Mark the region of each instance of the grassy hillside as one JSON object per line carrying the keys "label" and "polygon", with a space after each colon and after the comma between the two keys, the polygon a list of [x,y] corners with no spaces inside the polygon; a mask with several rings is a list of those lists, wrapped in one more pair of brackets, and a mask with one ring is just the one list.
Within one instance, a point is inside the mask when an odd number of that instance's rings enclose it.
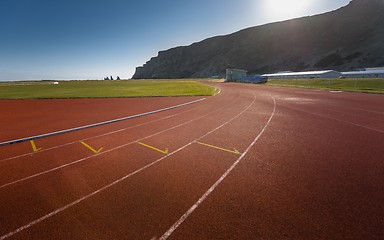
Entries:
{"label": "grassy hillside", "polygon": [[96,98],[119,97],[152,97],[175,96],[207,96],[215,94],[216,89],[192,80],[175,81],[161,80],[154,81],[150,80],[135,81],[133,80],[127,80],[123,81],[60,81],[58,85],[51,81],[25,82],[8,82],[0,83],[0,99],[22,99],[45,98]]}

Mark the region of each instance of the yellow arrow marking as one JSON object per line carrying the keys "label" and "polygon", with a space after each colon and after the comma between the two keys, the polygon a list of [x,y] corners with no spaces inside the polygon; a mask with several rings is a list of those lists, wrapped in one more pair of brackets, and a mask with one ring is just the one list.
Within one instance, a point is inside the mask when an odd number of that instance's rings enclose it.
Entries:
{"label": "yellow arrow marking", "polygon": [[145,144],[141,142],[136,142],[139,144],[146,147],[151,149],[157,151],[166,155],[168,155],[169,151],[168,149],[165,149],[165,151],[159,149],[149,145]]}
{"label": "yellow arrow marking", "polygon": [[234,151],[230,150],[215,146],[211,145],[196,141],[196,143],[201,145],[213,148],[224,151],[239,155],[242,154],[237,150],[235,149]]}
{"label": "yellow arrow marking", "polygon": [[35,142],[32,140],[30,140],[31,145],[34,152],[38,152],[39,151],[43,149],[41,148],[37,148]]}
{"label": "yellow arrow marking", "polygon": [[101,148],[98,150],[96,150],[86,143],[85,142],[81,142],[81,144],[88,148],[90,150],[94,153],[96,154],[101,152],[103,148]]}

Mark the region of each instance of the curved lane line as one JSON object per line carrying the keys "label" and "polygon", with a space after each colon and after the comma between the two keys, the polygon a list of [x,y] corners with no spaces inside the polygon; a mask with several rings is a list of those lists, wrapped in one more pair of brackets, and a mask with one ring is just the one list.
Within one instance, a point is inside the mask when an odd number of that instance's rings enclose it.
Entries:
{"label": "curved lane line", "polygon": [[246,150],[220,178],[202,195],[199,199],[179,220],[165,233],[163,235],[160,239],[160,240],[164,240],[168,238],[195,210],[218,186],[233,170],[240,162],[246,155],[248,152],[255,144],[263,134],[272,120],[275,114],[276,108],[276,103],[275,99],[271,96],[274,102],[274,108],[272,113],[268,121],[262,130],[256,137]]}
{"label": "curved lane line", "polygon": [[[125,131],[133,129],[139,127],[143,126],[160,121],[170,118],[189,112],[193,110],[194,109],[192,109],[181,112],[161,118],[157,119],[130,127],[124,128],[109,132],[101,134],[83,139],[74,141],[59,145],[48,148],[43,149],[37,152],[33,153],[34,155],[37,154],[45,152],[50,150],[54,150],[63,147],[78,143],[80,141],[86,141],[106,136]],[[22,155],[14,156],[9,158],[3,159],[0,160],[0,163],[16,159],[21,157],[30,156],[31,154],[32,153],[27,153]]]}
{"label": "curved lane line", "polygon": [[285,105],[280,105],[297,111],[298,111],[302,112],[316,116],[324,118],[329,119],[343,123],[350,125],[351,125],[367,129],[368,130],[369,130],[383,134],[384,134],[384,131],[359,124],[351,122],[344,120],[339,119],[327,116],[320,114],[307,111]]}
{"label": "curved lane line", "polygon": [[[79,142],[80,141],[85,141],[90,140],[101,137],[110,135],[128,130],[138,127],[153,123],[159,121],[176,116],[180,115],[184,113],[192,111],[194,109],[191,109],[186,111],[179,113],[171,115],[158,119],[144,123],[136,125],[131,127],[125,128],[110,132],[94,136],[76,141],[70,142],[56,146],[44,149],[42,149],[39,151],[32,154],[34,154],[42,153],[47,151],[56,149],[74,144]],[[16,156],[11,157],[4,159],[0,159],[0,163],[16,159],[21,157],[30,156],[31,154],[32,153],[25,153],[27,154],[23,154]],[[221,89],[219,88],[215,88],[219,90],[219,94],[221,93]]]}
{"label": "curved lane line", "polygon": [[109,124],[127,120],[131,119],[145,116],[157,113],[166,111],[177,108],[196,103],[201,101],[206,100],[206,98],[202,98],[202,99],[197,100],[177,105],[170,107],[160,109],[144,113],[134,115],[121,118],[102,122],[97,123],[83,126],[58,131],[39,135],[23,138],[4,142],[0,142],[0,147],[2,146],[14,144],[32,140],[34,140],[46,137],[62,134],[77,131],[95,127]]}
{"label": "curved lane line", "polygon": [[256,96],[254,94],[254,98],[251,104],[244,110],[226,122],[196,139],[163,157],[125,176],[87,195],[60,208],[25,225],[20,227],[19,228],[0,237],[0,240],[3,240],[13,236],[18,233],[31,227],[59,213],[82,202],[95,195],[106,190],[115,185],[129,178],[158,163],[184,149],[207,136],[212,133],[218,130],[232,121],[241,115],[245,112],[254,104],[256,100]]}
{"label": "curved lane line", "polygon": [[198,120],[207,116],[211,115],[225,107],[226,106],[221,106],[223,107],[218,108],[214,111],[208,113],[199,117],[180,124],[153,134],[130,142],[111,149],[92,155],[72,162],[53,168],[27,177],[16,180],[12,182],[7,183],[0,186],[0,189],[31,179],[37,177],[41,176],[45,174],[53,172],[72,165],[76,164],[101,155],[117,150],[136,143],[136,142],[144,140],[158,135],[185,125]]}

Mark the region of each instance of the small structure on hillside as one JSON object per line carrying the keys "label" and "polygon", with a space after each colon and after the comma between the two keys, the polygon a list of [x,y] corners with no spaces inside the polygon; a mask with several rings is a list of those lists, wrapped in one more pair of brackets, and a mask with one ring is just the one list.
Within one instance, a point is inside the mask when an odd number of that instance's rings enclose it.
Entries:
{"label": "small structure on hillside", "polygon": [[228,82],[234,82],[241,79],[242,78],[247,76],[247,72],[246,70],[234,69],[227,69],[226,72],[226,76],[225,81]]}

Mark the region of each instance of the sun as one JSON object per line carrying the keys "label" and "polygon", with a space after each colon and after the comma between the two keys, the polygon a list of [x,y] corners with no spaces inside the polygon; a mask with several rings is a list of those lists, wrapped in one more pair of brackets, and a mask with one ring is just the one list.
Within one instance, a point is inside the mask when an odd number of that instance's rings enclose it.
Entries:
{"label": "sun", "polygon": [[312,0],[264,0],[263,4],[264,6],[264,14],[268,16],[269,16],[270,19],[280,19],[278,20],[293,18],[303,16],[308,8],[310,7]]}

